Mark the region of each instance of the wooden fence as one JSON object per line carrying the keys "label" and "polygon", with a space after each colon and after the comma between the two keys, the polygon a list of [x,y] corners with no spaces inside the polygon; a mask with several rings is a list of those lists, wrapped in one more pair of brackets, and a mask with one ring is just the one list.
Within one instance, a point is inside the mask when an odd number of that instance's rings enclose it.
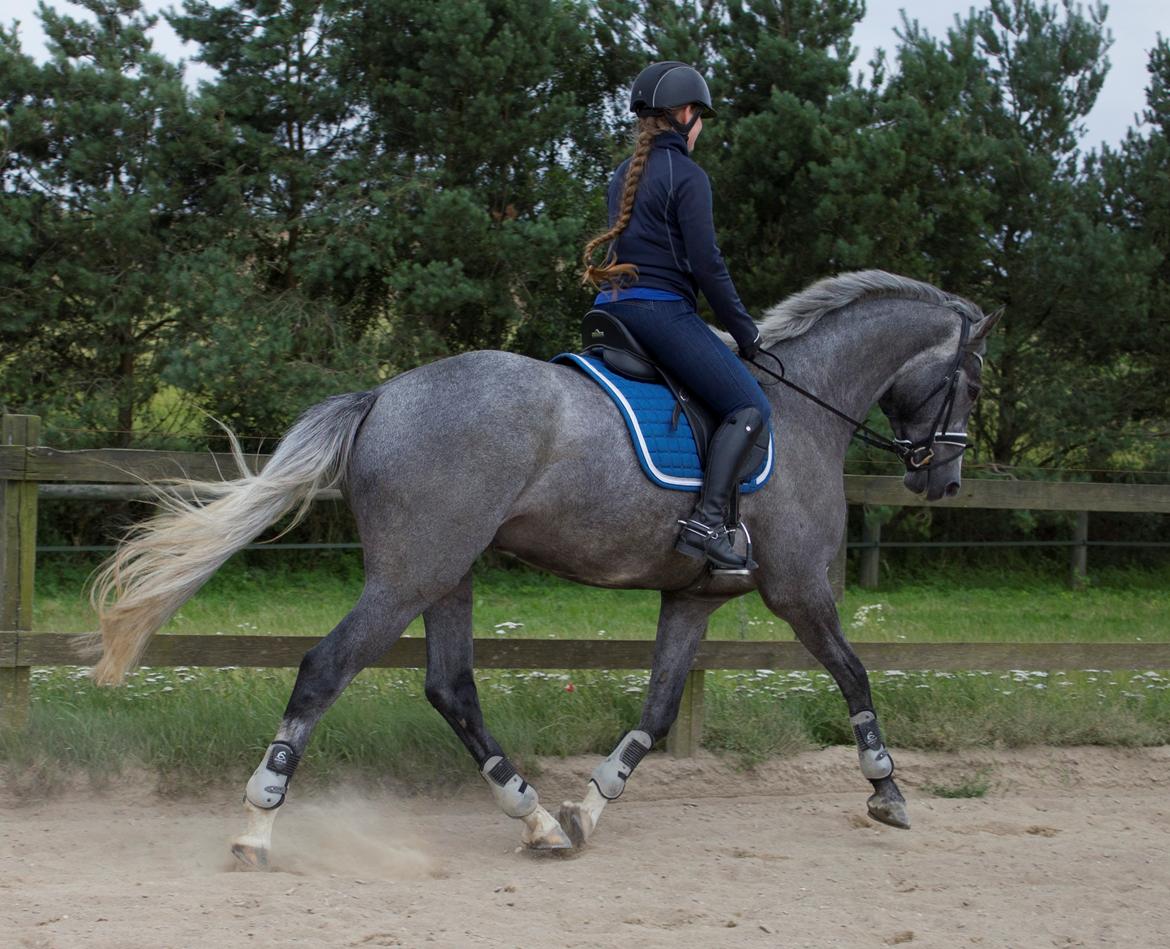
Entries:
{"label": "wooden fence", "polygon": [[[71,493],[48,491],[57,496],[85,496],[94,483],[127,487],[177,477],[216,480],[236,467],[228,455],[113,449],[62,451],[39,445],[39,418],[4,415],[0,438],[0,722],[20,726],[27,718],[30,667],[81,664],[77,648],[82,637],[31,630],[38,488],[69,488]],[[871,670],[1147,669],[1170,668],[1170,643],[1028,643],[859,643],[855,649]],[[959,497],[940,502],[938,506],[1010,509],[1089,511],[1170,513],[1170,485],[1135,485],[967,480]],[[651,663],[653,641],[476,639],[476,665],[485,668],[540,669],[648,669]],[[703,711],[703,677],[706,670],[763,669],[819,669],[819,664],[796,642],[705,642],[700,645],[668,746],[675,755],[691,755],[699,745]],[[197,666],[294,667],[318,638],[298,636],[197,636],[168,634],[154,638],[142,662],[148,666]],[[915,506],[926,503],[905,490],[899,477],[845,476],[848,503]],[[424,640],[405,636],[375,665],[418,669],[425,665]],[[834,567],[839,587],[844,579],[844,545]],[[875,569],[863,555],[862,572]],[[1078,527],[1080,542],[1088,538]]]}

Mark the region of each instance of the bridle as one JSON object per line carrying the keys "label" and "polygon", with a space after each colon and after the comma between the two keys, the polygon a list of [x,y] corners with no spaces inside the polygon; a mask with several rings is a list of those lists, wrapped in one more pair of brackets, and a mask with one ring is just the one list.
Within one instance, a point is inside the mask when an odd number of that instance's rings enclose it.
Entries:
{"label": "bridle", "polygon": [[966,433],[949,430],[957,389],[959,374],[969,338],[971,319],[964,311],[957,310],[962,320],[958,347],[946,374],[908,414],[912,416],[944,389],[945,394],[926,437],[917,441],[903,438],[889,439],[864,423],[851,417],[785,377],[785,368],[779,357],[762,349],[758,352],[773,360],[779,368],[779,374],[753,359],[749,363],[819,406],[851,424],[854,429],[852,436],[869,445],[896,455],[904,464],[908,472],[916,472],[927,468],[935,458],[935,445],[953,445],[959,450],[945,460],[950,461],[962,455],[969,446]]}

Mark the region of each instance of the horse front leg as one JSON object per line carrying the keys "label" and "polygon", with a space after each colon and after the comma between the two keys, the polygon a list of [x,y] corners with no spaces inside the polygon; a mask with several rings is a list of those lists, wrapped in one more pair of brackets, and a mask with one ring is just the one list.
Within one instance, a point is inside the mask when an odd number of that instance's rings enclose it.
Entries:
{"label": "horse front leg", "polygon": [[710,614],[726,600],[701,599],[682,593],[663,592],[650,680],[638,728],[625,734],[608,757],[593,772],[584,799],[580,802],[564,802],[558,814],[558,821],[577,848],[583,846],[595,830],[606,805],[621,795],[631,774],[655,742],[665,737],[677,716],[686,680],[698,645],[706,630]]}
{"label": "horse front leg", "polygon": [[868,815],[878,822],[909,830],[910,824],[905,801],[893,778],[894,763],[883,741],[871,693],[867,671],[844,636],[830,586],[826,580],[810,582],[801,588],[803,596],[795,602],[781,597],[766,585],[760,587],[761,595],[770,609],[791,625],[798,639],[832,676],[846,700],[853,730],[857,743],[861,771],[874,787],[874,793],[867,801]]}

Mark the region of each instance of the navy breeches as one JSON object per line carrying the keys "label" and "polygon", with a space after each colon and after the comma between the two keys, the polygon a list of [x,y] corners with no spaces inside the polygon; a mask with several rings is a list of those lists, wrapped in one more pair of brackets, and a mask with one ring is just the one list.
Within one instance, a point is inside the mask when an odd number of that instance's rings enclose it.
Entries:
{"label": "navy breeches", "polygon": [[629,299],[599,304],[599,308],[619,318],[643,348],[689,392],[716,413],[720,419],[725,419],[736,411],[751,406],[757,408],[766,423],[771,415],[770,405],[760,386],[737,356],[711,330],[686,301]]}

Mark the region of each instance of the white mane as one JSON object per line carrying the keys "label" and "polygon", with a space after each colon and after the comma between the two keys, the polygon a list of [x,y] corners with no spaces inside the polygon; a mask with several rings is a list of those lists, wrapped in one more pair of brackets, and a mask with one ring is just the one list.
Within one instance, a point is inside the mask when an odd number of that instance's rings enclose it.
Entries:
{"label": "white mane", "polygon": [[791,296],[766,311],[758,325],[761,333],[761,344],[766,346],[804,334],[826,314],[864,299],[882,297],[919,300],[967,313],[974,324],[983,318],[981,310],[974,304],[960,297],[948,294],[929,284],[879,270],[867,270],[842,274],[822,279],[807,289]]}

